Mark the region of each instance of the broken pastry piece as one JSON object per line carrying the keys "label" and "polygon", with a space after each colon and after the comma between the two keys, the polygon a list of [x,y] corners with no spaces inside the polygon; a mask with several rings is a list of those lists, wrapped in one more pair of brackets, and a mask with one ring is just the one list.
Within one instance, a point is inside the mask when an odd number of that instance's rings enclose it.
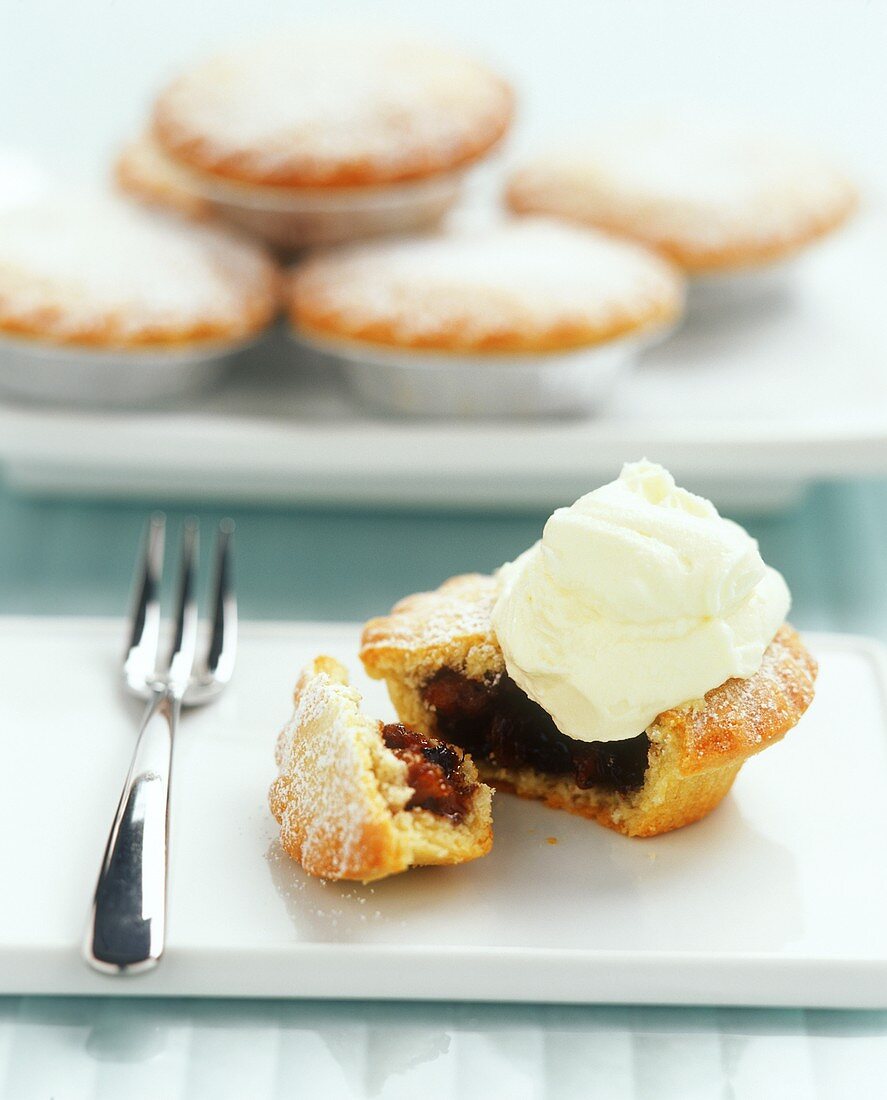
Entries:
{"label": "broken pastry piece", "polygon": [[479,781],[472,759],[434,736],[425,735],[402,723],[385,725],[362,714],[360,694],[348,685],[346,669],[331,657],[318,657],[303,673],[296,686],[294,716],[279,736],[276,755],[280,773],[269,791],[270,809],[279,823],[282,847],[310,874],[324,878],[371,881],[418,866],[463,863],[488,853],[492,845],[491,789]]}

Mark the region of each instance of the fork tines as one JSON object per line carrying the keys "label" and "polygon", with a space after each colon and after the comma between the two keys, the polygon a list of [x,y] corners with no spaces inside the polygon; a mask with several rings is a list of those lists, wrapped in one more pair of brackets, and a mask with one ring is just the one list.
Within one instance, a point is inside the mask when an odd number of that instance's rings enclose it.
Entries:
{"label": "fork tines", "polygon": [[124,663],[124,679],[131,690],[143,695],[167,687],[180,695],[187,693],[185,703],[202,703],[230,681],[236,652],[237,610],[233,584],[232,558],[234,523],[229,519],[222,520],[217,531],[214,574],[210,599],[212,617],[207,652],[202,661],[195,662],[198,639],[198,614],[196,575],[199,544],[199,523],[194,517],[187,518],[183,524],[172,640],[168,656],[160,662],[160,591],[163,568],[166,518],[158,512],[150,518],[145,532],[143,552],[137,570],[128,647]]}

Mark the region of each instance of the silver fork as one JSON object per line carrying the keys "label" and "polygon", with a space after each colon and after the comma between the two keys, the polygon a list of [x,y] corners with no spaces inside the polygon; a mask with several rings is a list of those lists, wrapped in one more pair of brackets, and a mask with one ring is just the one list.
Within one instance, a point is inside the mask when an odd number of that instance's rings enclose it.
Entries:
{"label": "silver fork", "polygon": [[170,770],[173,740],[182,706],[200,706],[215,699],[232,677],[236,650],[237,611],[231,572],[233,522],[223,521],[217,534],[210,640],[203,660],[197,660],[198,616],[196,593],[197,522],[191,518],[184,525],[172,646],[167,661],[160,662],[160,609],[159,594],[163,563],[165,519],[157,514],[149,522],[137,575],[129,643],[122,669],[124,686],[130,693],[148,701],[132,761],[109,836],[96,887],[83,953],[87,963],[104,973],[134,973],[155,967],[163,954],[165,940]]}

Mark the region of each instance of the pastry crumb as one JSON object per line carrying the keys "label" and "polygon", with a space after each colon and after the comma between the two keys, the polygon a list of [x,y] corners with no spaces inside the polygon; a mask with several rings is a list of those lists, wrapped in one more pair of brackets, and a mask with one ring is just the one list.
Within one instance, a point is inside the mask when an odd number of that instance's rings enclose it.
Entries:
{"label": "pastry crumb", "polygon": [[558,838],[554,836],[550,836],[545,839],[549,845],[556,845],[558,842]]}

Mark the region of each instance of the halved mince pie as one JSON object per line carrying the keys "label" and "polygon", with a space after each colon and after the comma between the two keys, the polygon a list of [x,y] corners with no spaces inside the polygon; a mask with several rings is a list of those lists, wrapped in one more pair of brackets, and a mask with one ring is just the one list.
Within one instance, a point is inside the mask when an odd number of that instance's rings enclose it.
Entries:
{"label": "halved mince pie", "polygon": [[744,760],[777,741],[794,726],[812,701],[817,665],[793,629],[784,623],[767,649],[758,672],[746,679],[731,679],[708,692],[703,699],[664,712],[633,738],[603,743],[577,740],[562,735],[548,714],[509,678],[501,649],[491,625],[491,611],[497,595],[497,580],[492,576],[469,575],[452,578],[435,591],[413,595],[399,602],[388,616],[371,620],[364,628],[361,657],[370,676],[385,680],[401,721],[471,752],[480,775],[498,787],[583,816],[631,836],[652,836],[686,825],[706,815],[726,796]]}
{"label": "halved mince pie", "polygon": [[276,755],[280,773],[269,791],[270,808],[279,823],[282,846],[310,874],[326,878],[371,881],[420,865],[464,863],[487,853],[492,845],[491,789],[479,781],[472,759],[437,738],[400,723],[385,725],[362,714],[360,695],[348,685],[346,669],[330,657],[318,657],[303,673],[296,686],[294,716],[279,736]]}

